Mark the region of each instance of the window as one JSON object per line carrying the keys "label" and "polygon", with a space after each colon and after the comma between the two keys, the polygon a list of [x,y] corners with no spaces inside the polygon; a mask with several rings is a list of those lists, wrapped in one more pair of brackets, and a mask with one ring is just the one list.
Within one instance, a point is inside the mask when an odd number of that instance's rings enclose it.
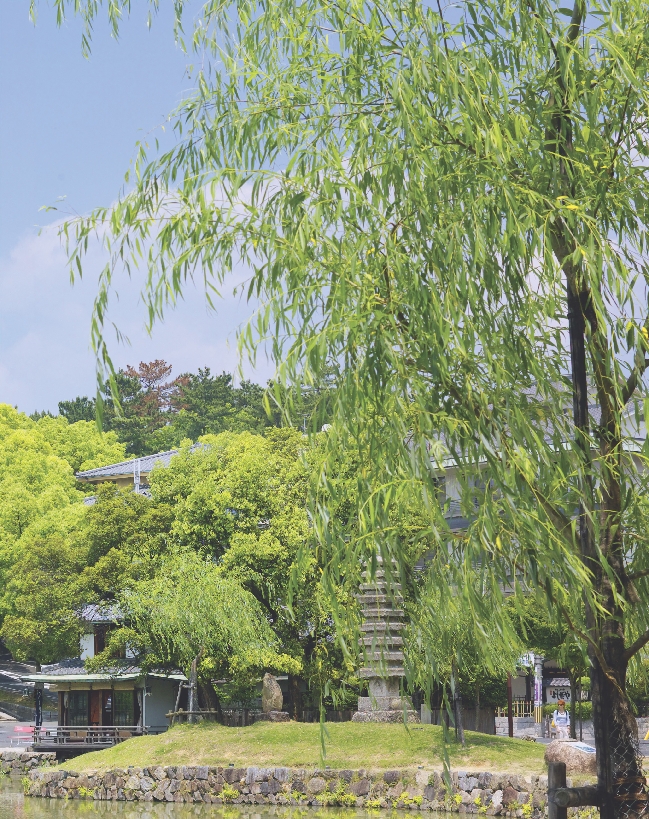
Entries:
{"label": "window", "polygon": [[114,691],[114,704],[113,715],[114,725],[130,726],[134,725],[134,693],[132,689],[125,691]]}
{"label": "window", "polygon": [[112,693],[109,689],[102,692],[102,725],[108,726],[113,725],[112,697]]}
{"label": "window", "polygon": [[106,626],[100,626],[96,628],[94,634],[94,652],[95,656],[100,653],[105,649],[106,645]]}
{"label": "window", "polygon": [[88,726],[88,691],[70,691],[68,695],[68,725],[75,726]]}

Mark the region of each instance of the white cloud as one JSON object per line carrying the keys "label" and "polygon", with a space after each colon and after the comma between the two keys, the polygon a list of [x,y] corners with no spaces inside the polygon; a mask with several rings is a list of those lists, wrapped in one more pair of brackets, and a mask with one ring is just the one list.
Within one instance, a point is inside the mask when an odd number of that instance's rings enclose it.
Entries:
{"label": "white cloud", "polygon": [[[89,346],[90,318],[97,276],[104,260],[100,248],[93,248],[87,258],[83,281],[70,285],[66,256],[54,225],[37,236],[31,235],[20,238],[7,257],[0,258],[0,401],[12,404],[27,412],[43,409],[57,410],[58,401],[84,394],[93,395],[95,387],[95,361]],[[138,282],[119,281],[119,299],[113,305],[111,317],[131,342],[130,346],[120,345],[108,336],[110,349],[117,366],[163,358],[173,365],[175,374],[208,366],[214,371],[234,371],[237,365],[236,330],[251,314],[252,308],[239,298],[227,294],[218,304],[216,313],[208,310],[200,288],[189,286],[183,299],[149,338],[144,328],[145,314],[140,300]],[[262,383],[272,375],[272,364],[260,356],[255,370],[244,368],[247,376]]]}

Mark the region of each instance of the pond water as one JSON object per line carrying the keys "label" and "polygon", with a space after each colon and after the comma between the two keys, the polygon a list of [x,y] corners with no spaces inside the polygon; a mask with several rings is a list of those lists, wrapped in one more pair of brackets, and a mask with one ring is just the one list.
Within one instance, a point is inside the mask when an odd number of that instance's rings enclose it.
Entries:
{"label": "pond water", "polygon": [[[370,811],[345,808],[310,808],[240,805],[224,805],[128,802],[32,798],[24,797],[20,777],[0,776],[0,819],[385,819],[389,816],[393,819],[413,815],[412,811]],[[426,815],[441,819],[457,819],[457,814],[434,813]]]}

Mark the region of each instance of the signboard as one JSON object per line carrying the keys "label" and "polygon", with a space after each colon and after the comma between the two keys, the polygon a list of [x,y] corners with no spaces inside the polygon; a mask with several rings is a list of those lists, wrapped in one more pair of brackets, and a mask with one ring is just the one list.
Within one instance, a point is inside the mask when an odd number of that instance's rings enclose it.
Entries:
{"label": "signboard", "polygon": [[582,742],[577,742],[575,743],[571,743],[572,747],[574,747],[579,750],[585,753],[592,754],[596,754],[596,749],[594,747]]}
{"label": "signboard", "polygon": [[[571,699],[570,685],[566,686],[545,686],[546,696],[546,703],[556,703],[559,699],[563,699],[568,704]],[[582,689],[581,698],[583,701],[587,701],[589,693],[587,690]]]}
{"label": "signboard", "polygon": [[570,702],[571,696],[570,687],[556,686],[550,686],[546,688],[546,701],[549,703],[555,703],[562,698],[565,702]]}

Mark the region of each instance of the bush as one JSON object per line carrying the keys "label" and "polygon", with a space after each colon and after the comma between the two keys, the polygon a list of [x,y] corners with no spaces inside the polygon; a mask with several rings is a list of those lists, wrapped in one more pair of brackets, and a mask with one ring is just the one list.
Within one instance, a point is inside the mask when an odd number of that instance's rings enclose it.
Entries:
{"label": "bush", "polygon": [[[582,701],[581,706],[582,721],[589,720],[592,718],[592,702],[588,701]],[[543,706],[543,717],[548,716],[552,717],[557,707],[556,703],[549,703]],[[579,702],[576,703],[576,719],[579,720]],[[569,703],[566,703],[566,710],[570,713],[570,707]]]}

